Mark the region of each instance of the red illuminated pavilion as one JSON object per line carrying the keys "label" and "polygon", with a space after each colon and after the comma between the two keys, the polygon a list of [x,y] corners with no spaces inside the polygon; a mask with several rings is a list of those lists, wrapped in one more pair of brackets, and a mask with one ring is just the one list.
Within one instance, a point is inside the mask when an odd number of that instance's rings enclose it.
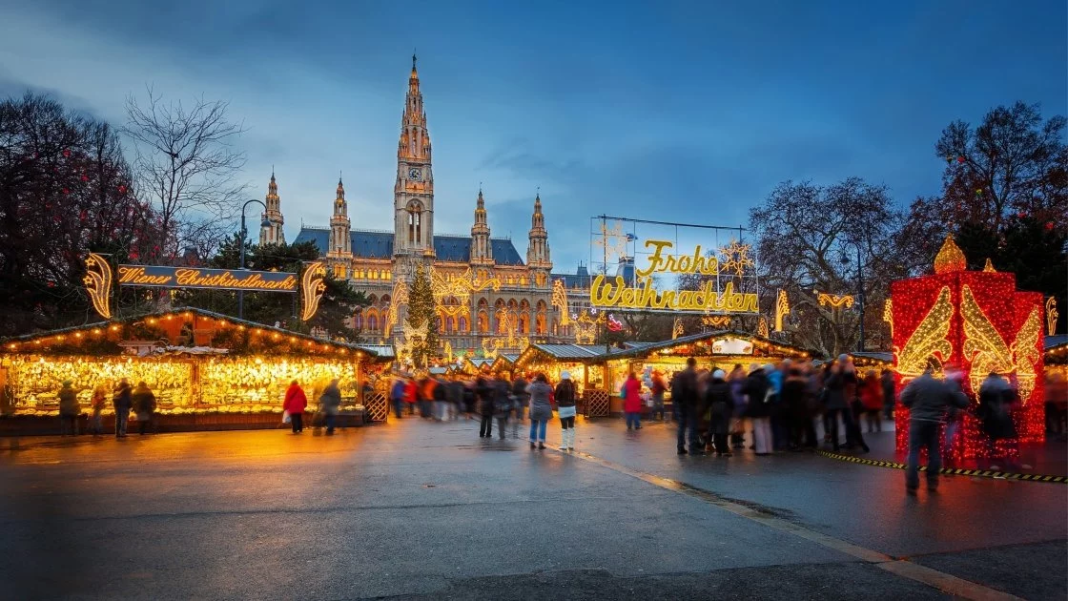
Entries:
{"label": "red illuminated pavilion", "polygon": [[[891,307],[894,360],[899,389],[910,380],[922,374],[931,357],[941,365],[952,363],[960,366],[965,373],[964,388],[973,400],[964,417],[963,434],[951,452],[953,456],[971,459],[986,455],[987,443],[975,414],[978,390],[983,380],[993,371],[1004,376],[1018,389],[1021,402],[1013,415],[1020,442],[1039,442],[1044,440],[1044,428],[1042,326],[1044,319],[1043,296],[1039,293],[1017,291],[1015,274],[996,272],[988,261],[984,271],[968,271],[966,258],[951,237],[947,238],[934,263],[935,274],[894,282],[891,286]],[[896,416],[898,453],[907,452],[908,410],[899,406]]]}

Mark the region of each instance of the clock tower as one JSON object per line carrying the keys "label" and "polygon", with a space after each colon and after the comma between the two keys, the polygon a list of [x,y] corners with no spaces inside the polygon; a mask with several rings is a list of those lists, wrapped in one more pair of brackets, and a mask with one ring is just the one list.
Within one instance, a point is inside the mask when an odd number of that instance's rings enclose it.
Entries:
{"label": "clock tower", "polygon": [[409,259],[400,263],[414,264],[413,257],[434,257],[433,228],[434,201],[433,194],[433,179],[431,163],[431,146],[416,65],[416,56],[412,55],[413,62],[402,120],[397,156],[397,175],[395,187],[395,225],[394,256]]}

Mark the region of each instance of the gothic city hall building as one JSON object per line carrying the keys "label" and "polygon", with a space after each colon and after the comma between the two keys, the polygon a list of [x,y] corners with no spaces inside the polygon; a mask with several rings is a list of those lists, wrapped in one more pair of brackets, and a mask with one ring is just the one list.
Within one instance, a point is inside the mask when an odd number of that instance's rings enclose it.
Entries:
{"label": "gothic city hall building", "polygon": [[[482,191],[478,190],[470,235],[435,234],[435,205],[432,148],[414,55],[397,149],[397,166],[393,205],[393,231],[352,229],[343,183],[338,181],[329,227],[302,226],[295,242],[313,242],[336,278],[347,280],[354,289],[365,293],[371,304],[354,315],[352,325],[361,343],[400,344],[414,333],[406,322],[407,295],[416,271],[423,268],[430,275],[437,307],[437,329],[444,349],[459,352],[517,352],[534,341],[574,341],[568,311],[585,304],[589,277],[581,266],[577,274],[554,275],[540,193],[534,197],[525,259],[510,238],[492,238]],[[273,173],[266,198],[265,226],[261,228],[260,244],[284,242],[283,219],[277,185]]]}

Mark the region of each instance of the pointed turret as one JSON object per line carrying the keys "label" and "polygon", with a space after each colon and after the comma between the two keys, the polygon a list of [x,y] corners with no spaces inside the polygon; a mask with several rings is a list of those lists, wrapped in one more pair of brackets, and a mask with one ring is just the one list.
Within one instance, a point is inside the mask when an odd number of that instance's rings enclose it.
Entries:
{"label": "pointed turret", "polygon": [[529,241],[527,255],[527,263],[530,268],[542,270],[551,270],[552,266],[549,247],[547,240],[548,236],[544,223],[540,193],[535,197],[534,209],[532,217],[532,227],[529,233]]}
{"label": "pointed turret", "polygon": [[395,222],[394,255],[432,256],[434,252],[433,229],[434,206],[433,201],[434,184],[431,163],[431,147],[415,55],[413,53],[412,66],[402,119],[397,158],[398,166],[394,200]]}
{"label": "pointed turret", "polygon": [[339,175],[339,180],[336,192],[336,197],[333,208],[333,213],[330,221],[331,229],[331,237],[329,247],[328,256],[335,258],[351,258],[351,243],[350,230],[351,224],[347,212],[347,204],[342,180]]}
{"label": "pointed turret", "polygon": [[490,230],[487,220],[487,215],[482,191],[480,186],[476,204],[475,221],[471,230],[472,236],[472,241],[470,255],[470,263],[478,265],[490,265],[494,263],[490,238]]}
{"label": "pointed turret", "polygon": [[273,168],[265,200],[266,210],[262,215],[263,220],[271,224],[267,226],[261,225],[260,238],[260,245],[271,244],[284,244],[285,240],[283,227],[284,219],[280,209],[280,199],[274,171]]}

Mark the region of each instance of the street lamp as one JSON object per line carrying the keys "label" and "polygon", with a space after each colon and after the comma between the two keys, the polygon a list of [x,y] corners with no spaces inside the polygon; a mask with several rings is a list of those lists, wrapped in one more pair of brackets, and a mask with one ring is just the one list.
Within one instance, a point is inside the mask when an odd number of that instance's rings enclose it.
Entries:
{"label": "street lamp", "polygon": [[[865,349],[865,340],[864,317],[865,313],[864,304],[864,294],[863,265],[861,251],[859,245],[853,244],[856,251],[858,264],[857,269],[858,287],[857,302],[860,314],[859,333],[859,345],[858,352],[863,352]],[[842,259],[842,263],[846,265],[851,261],[848,255],[843,255]]]}
{"label": "street lamp", "polygon": [[[261,201],[257,199],[250,199],[243,204],[241,211],[241,229],[240,252],[240,264],[239,269],[245,270],[245,242],[248,234],[246,224],[246,210],[249,204],[256,203],[262,205],[266,213],[268,207]],[[238,290],[238,315],[239,319],[243,319],[243,312],[244,290]],[[260,225],[263,227],[269,227],[272,225],[265,213]]]}

